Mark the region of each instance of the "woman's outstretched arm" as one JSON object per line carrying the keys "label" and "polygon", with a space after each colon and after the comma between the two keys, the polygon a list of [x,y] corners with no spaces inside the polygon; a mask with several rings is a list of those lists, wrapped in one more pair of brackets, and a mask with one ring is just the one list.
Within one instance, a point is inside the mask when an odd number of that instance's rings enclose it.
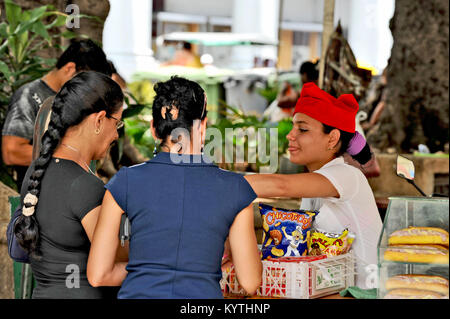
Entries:
{"label": "woman's outstretched arm", "polygon": [[247,175],[245,177],[259,198],[279,197],[307,198],[326,197],[339,197],[339,193],[328,179],[322,175],[317,173],[300,173],[298,174],[259,174]]}

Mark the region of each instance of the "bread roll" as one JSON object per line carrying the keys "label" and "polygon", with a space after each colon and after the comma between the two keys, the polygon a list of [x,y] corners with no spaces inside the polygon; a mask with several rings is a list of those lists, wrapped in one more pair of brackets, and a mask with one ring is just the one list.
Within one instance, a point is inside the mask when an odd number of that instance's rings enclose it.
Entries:
{"label": "bread roll", "polygon": [[434,227],[411,227],[394,231],[389,237],[389,245],[417,244],[434,244],[443,245],[447,247],[449,246],[449,236],[448,232],[440,228]]}
{"label": "bread roll", "polygon": [[404,275],[397,275],[389,278],[386,282],[385,287],[387,290],[391,290],[401,288],[417,289],[422,290],[426,290],[436,292],[448,297],[449,291],[449,281],[442,277],[438,276],[424,275],[420,275],[406,274]]}
{"label": "bread roll", "polygon": [[399,245],[397,246],[391,246],[387,248],[384,254],[384,259],[386,260],[400,262],[423,263],[445,264],[449,264],[449,250],[441,246],[435,245]]}
{"label": "bread roll", "polygon": [[426,290],[401,288],[399,289],[394,289],[390,291],[385,295],[384,299],[444,299],[448,298],[438,293]]}

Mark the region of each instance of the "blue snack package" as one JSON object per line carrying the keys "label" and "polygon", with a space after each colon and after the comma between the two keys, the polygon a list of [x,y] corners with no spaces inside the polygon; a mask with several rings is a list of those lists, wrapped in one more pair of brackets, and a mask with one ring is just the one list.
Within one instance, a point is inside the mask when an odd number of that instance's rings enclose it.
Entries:
{"label": "blue snack package", "polygon": [[265,204],[259,203],[259,207],[263,225],[263,233],[261,255],[262,260],[282,257],[299,256],[305,256],[308,251],[308,238],[315,216],[320,212],[316,211],[296,210],[291,210],[273,207]]}

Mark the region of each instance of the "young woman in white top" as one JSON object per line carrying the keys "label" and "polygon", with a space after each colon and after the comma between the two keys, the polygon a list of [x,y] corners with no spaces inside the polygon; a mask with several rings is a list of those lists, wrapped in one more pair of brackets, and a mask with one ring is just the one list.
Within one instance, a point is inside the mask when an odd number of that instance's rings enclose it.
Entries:
{"label": "young woman in white top", "polygon": [[256,174],[245,177],[259,197],[302,197],[301,209],[320,211],[315,220],[314,227],[324,231],[341,233],[346,227],[357,236],[352,247],[356,260],[356,285],[362,289],[374,288],[374,284],[372,272],[376,271],[378,239],[382,228],[382,223],[372,191],[365,176],[359,169],[345,163],[342,156],[346,151],[362,164],[366,163],[371,157],[369,148],[363,137],[355,131],[355,116],[359,107],[357,102],[351,94],[342,95],[337,99],[320,89],[314,83],[307,83],[303,87],[294,112],[293,128],[287,136],[289,143],[290,162],[307,166],[308,173],[292,174]]}

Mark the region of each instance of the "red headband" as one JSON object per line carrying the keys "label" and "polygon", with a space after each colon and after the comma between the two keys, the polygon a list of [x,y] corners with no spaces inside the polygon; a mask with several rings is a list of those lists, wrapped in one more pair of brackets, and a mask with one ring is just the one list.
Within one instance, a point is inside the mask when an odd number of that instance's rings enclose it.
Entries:
{"label": "red headband", "polygon": [[295,108],[294,113],[303,113],[327,125],[347,132],[354,133],[355,131],[355,117],[359,107],[358,103],[352,94],[343,94],[337,99],[321,89],[314,83],[310,82],[304,84]]}

